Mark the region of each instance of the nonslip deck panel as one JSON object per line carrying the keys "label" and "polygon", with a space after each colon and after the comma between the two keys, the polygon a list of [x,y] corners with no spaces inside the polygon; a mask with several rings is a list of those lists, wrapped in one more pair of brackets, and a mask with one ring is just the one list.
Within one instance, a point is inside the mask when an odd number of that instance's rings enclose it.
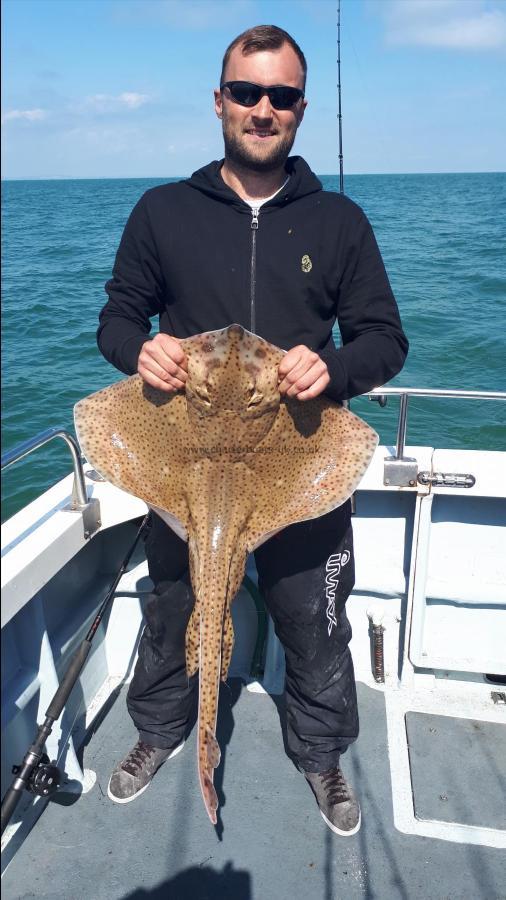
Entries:
{"label": "nonslip deck panel", "polygon": [[506,720],[503,724],[415,712],[407,712],[406,722],[415,812],[416,817],[423,820],[436,820],[497,829],[506,829]]}
{"label": "nonslip deck panel", "polygon": [[[117,697],[84,749],[84,765],[97,771],[97,785],[70,807],[50,804],[4,874],[3,887],[5,900],[45,897],[55,900],[260,900],[308,900],[353,900],[364,897],[376,900],[430,900],[471,897],[495,900],[504,897],[505,861],[501,851],[403,835],[394,829],[383,693],[359,685],[361,736],[343,759],[343,769],[356,786],[362,801],[363,827],[356,836],[345,839],[333,835],[321,819],[308,786],[284,753],[279,711],[281,699],[248,692],[237,679],[221,689],[218,739],[222,747],[223,764],[217,771],[217,787],[221,802],[221,830],[216,834],[202,808],[195,772],[195,734],[191,735],[182,753],[162,768],[146,792],[134,802],[120,807],[106,798],[110,770],[135,741],[135,732],[125,709],[125,690]],[[437,876],[437,890],[434,894],[434,872]]]}

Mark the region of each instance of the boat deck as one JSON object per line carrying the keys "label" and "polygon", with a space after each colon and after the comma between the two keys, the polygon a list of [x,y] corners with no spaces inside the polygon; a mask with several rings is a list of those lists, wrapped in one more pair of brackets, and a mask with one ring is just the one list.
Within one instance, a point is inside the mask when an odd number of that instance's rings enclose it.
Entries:
{"label": "boat deck", "polygon": [[[261,622],[251,592],[241,590],[232,607],[236,637],[229,684],[222,688],[217,730],[223,758],[215,778],[220,804],[218,828],[212,827],[203,807],[196,770],[195,729],[182,753],[161,768],[147,791],[132,804],[116,805],[106,797],[109,773],[135,742],[136,734],[125,708],[125,693],[142,624],[142,606],[152,587],[140,545],[122,579],[79,681],[49,739],[46,749],[86,791],[79,796],[66,793],[47,805],[25,794],[3,836],[4,896],[9,900],[38,897],[53,900],[164,898],[171,900],[346,900],[506,900],[506,703],[504,651],[504,523],[503,454],[406,448],[425,472],[472,472],[477,482],[465,495],[446,486],[402,488],[384,485],[384,460],[389,448],[381,447],[357,494],[354,530],[357,563],[356,584],[347,608],[354,633],[351,646],[358,681],[361,735],[343,759],[343,769],[361,797],[363,828],[352,838],[336,837],[322,821],[308,785],[284,753],[282,688],[284,667],[282,650],[268,624],[263,681],[247,685]],[[4,525],[3,606],[3,791],[11,781],[11,763],[21,761],[76,648],[84,638],[134,536],[146,506],[87,473],[92,499],[99,500],[102,525],[91,541],[86,539],[82,516],[68,510],[73,478],[65,479]],[[371,624],[377,615],[384,624],[384,685],[375,684],[371,671]],[[498,673],[491,685],[486,672]]]}
{"label": "boat deck", "polygon": [[[308,785],[285,755],[283,741],[283,697],[249,692],[239,679],[232,679],[221,689],[218,735],[223,757],[215,781],[220,801],[218,826],[213,829],[203,807],[196,773],[195,728],[181,753],[160,769],[149,789],[132,804],[116,805],[107,798],[107,784],[111,769],[137,739],[124,703],[126,687],[113,693],[83,746],[83,764],[97,773],[95,787],[66,806],[51,802],[14,857],[2,880],[5,900],[32,898],[114,900],[153,898],[168,900],[308,900],[353,900],[359,898],[418,900],[499,900],[506,897],[506,855],[504,850],[403,834],[394,827],[384,693],[358,683],[362,736],[343,758],[343,769],[359,793],[363,814],[362,830],[350,839],[334,836],[321,819]],[[442,801],[445,784],[432,776],[431,766],[436,728],[419,720],[409,723],[411,748],[416,748],[416,778],[424,795],[419,804],[432,808]],[[480,805],[480,789],[460,765],[460,750],[466,739],[456,732],[452,767],[454,782],[447,791],[447,800]],[[499,778],[494,796],[499,797],[505,750],[499,741],[487,742],[486,770]],[[480,740],[472,754],[479,771]],[[495,818],[505,817],[498,798]],[[443,747],[452,746],[451,734],[445,733]]]}

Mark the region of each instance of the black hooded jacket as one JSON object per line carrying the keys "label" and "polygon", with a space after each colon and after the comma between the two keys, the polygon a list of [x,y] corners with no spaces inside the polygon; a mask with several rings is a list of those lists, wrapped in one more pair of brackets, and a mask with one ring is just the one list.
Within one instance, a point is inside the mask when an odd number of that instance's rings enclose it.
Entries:
{"label": "black hooded jacket", "polygon": [[[261,208],[256,223],[249,205],[225,184],[220,173],[221,163],[216,161],[197,171],[187,180],[157,187],[146,192],[135,206],[126,225],[116,257],[112,278],[105,284],[109,299],[101,312],[97,340],[102,354],[126,375],[136,373],[139,353],[151,330],[150,317],[159,316],[160,331],[181,338],[238,323],[285,350],[302,343],[318,353],[328,366],[331,381],[325,393],[337,402],[361,394],[390,380],[402,367],[409,347],[372,229],[362,210],[345,196],[326,191],[301,157],[290,157],[286,167],[290,177],[284,189]],[[331,333],[336,317],[344,346],[336,350]]]}

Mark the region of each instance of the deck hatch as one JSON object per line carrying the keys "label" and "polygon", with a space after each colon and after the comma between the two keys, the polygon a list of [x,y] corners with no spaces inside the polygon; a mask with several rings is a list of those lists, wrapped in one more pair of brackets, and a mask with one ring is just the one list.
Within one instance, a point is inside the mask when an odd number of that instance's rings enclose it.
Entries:
{"label": "deck hatch", "polygon": [[506,774],[504,764],[506,757],[506,725],[490,722],[413,712],[408,712],[405,717],[407,734],[415,815],[420,820],[433,820],[506,830],[506,808],[503,801],[506,791]]}

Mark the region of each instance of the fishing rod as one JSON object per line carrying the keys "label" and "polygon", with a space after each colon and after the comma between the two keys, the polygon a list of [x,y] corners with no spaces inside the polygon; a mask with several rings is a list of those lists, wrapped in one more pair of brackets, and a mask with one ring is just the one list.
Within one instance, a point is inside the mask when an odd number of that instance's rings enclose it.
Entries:
{"label": "fishing rod", "polygon": [[[341,55],[340,51],[341,43],[341,0],[338,0],[337,7],[337,66],[338,80],[337,84],[338,92],[338,112],[337,116],[338,120],[339,144],[339,192],[344,195],[344,174],[343,151],[342,126],[341,80]],[[351,505],[351,515],[356,514],[356,502],[355,493],[350,497]],[[343,400],[343,407],[350,410],[350,400]]]}
{"label": "fishing rod", "polygon": [[339,161],[340,183],[340,193],[344,194],[344,178],[343,155],[342,126],[341,86],[341,75],[340,36],[341,20],[340,16],[341,10],[341,2],[338,0],[337,15],[337,52],[338,82],[337,86],[338,90],[338,118],[339,140]]}
{"label": "fishing rod", "polygon": [[20,765],[14,765],[12,771],[15,776],[1,803],[1,833],[2,835],[25,789],[32,794],[48,798],[58,790],[63,776],[55,762],[51,762],[44,750],[44,746],[55,722],[60,716],[90,653],[92,642],[121,578],[124,574],[140,538],[147,528],[150,515],[149,511],[144,518],[113,582],[97,613],[88,633],[76,651],[64,676],[47,710],[44,723],[39,727],[34,741],[25,755]]}

